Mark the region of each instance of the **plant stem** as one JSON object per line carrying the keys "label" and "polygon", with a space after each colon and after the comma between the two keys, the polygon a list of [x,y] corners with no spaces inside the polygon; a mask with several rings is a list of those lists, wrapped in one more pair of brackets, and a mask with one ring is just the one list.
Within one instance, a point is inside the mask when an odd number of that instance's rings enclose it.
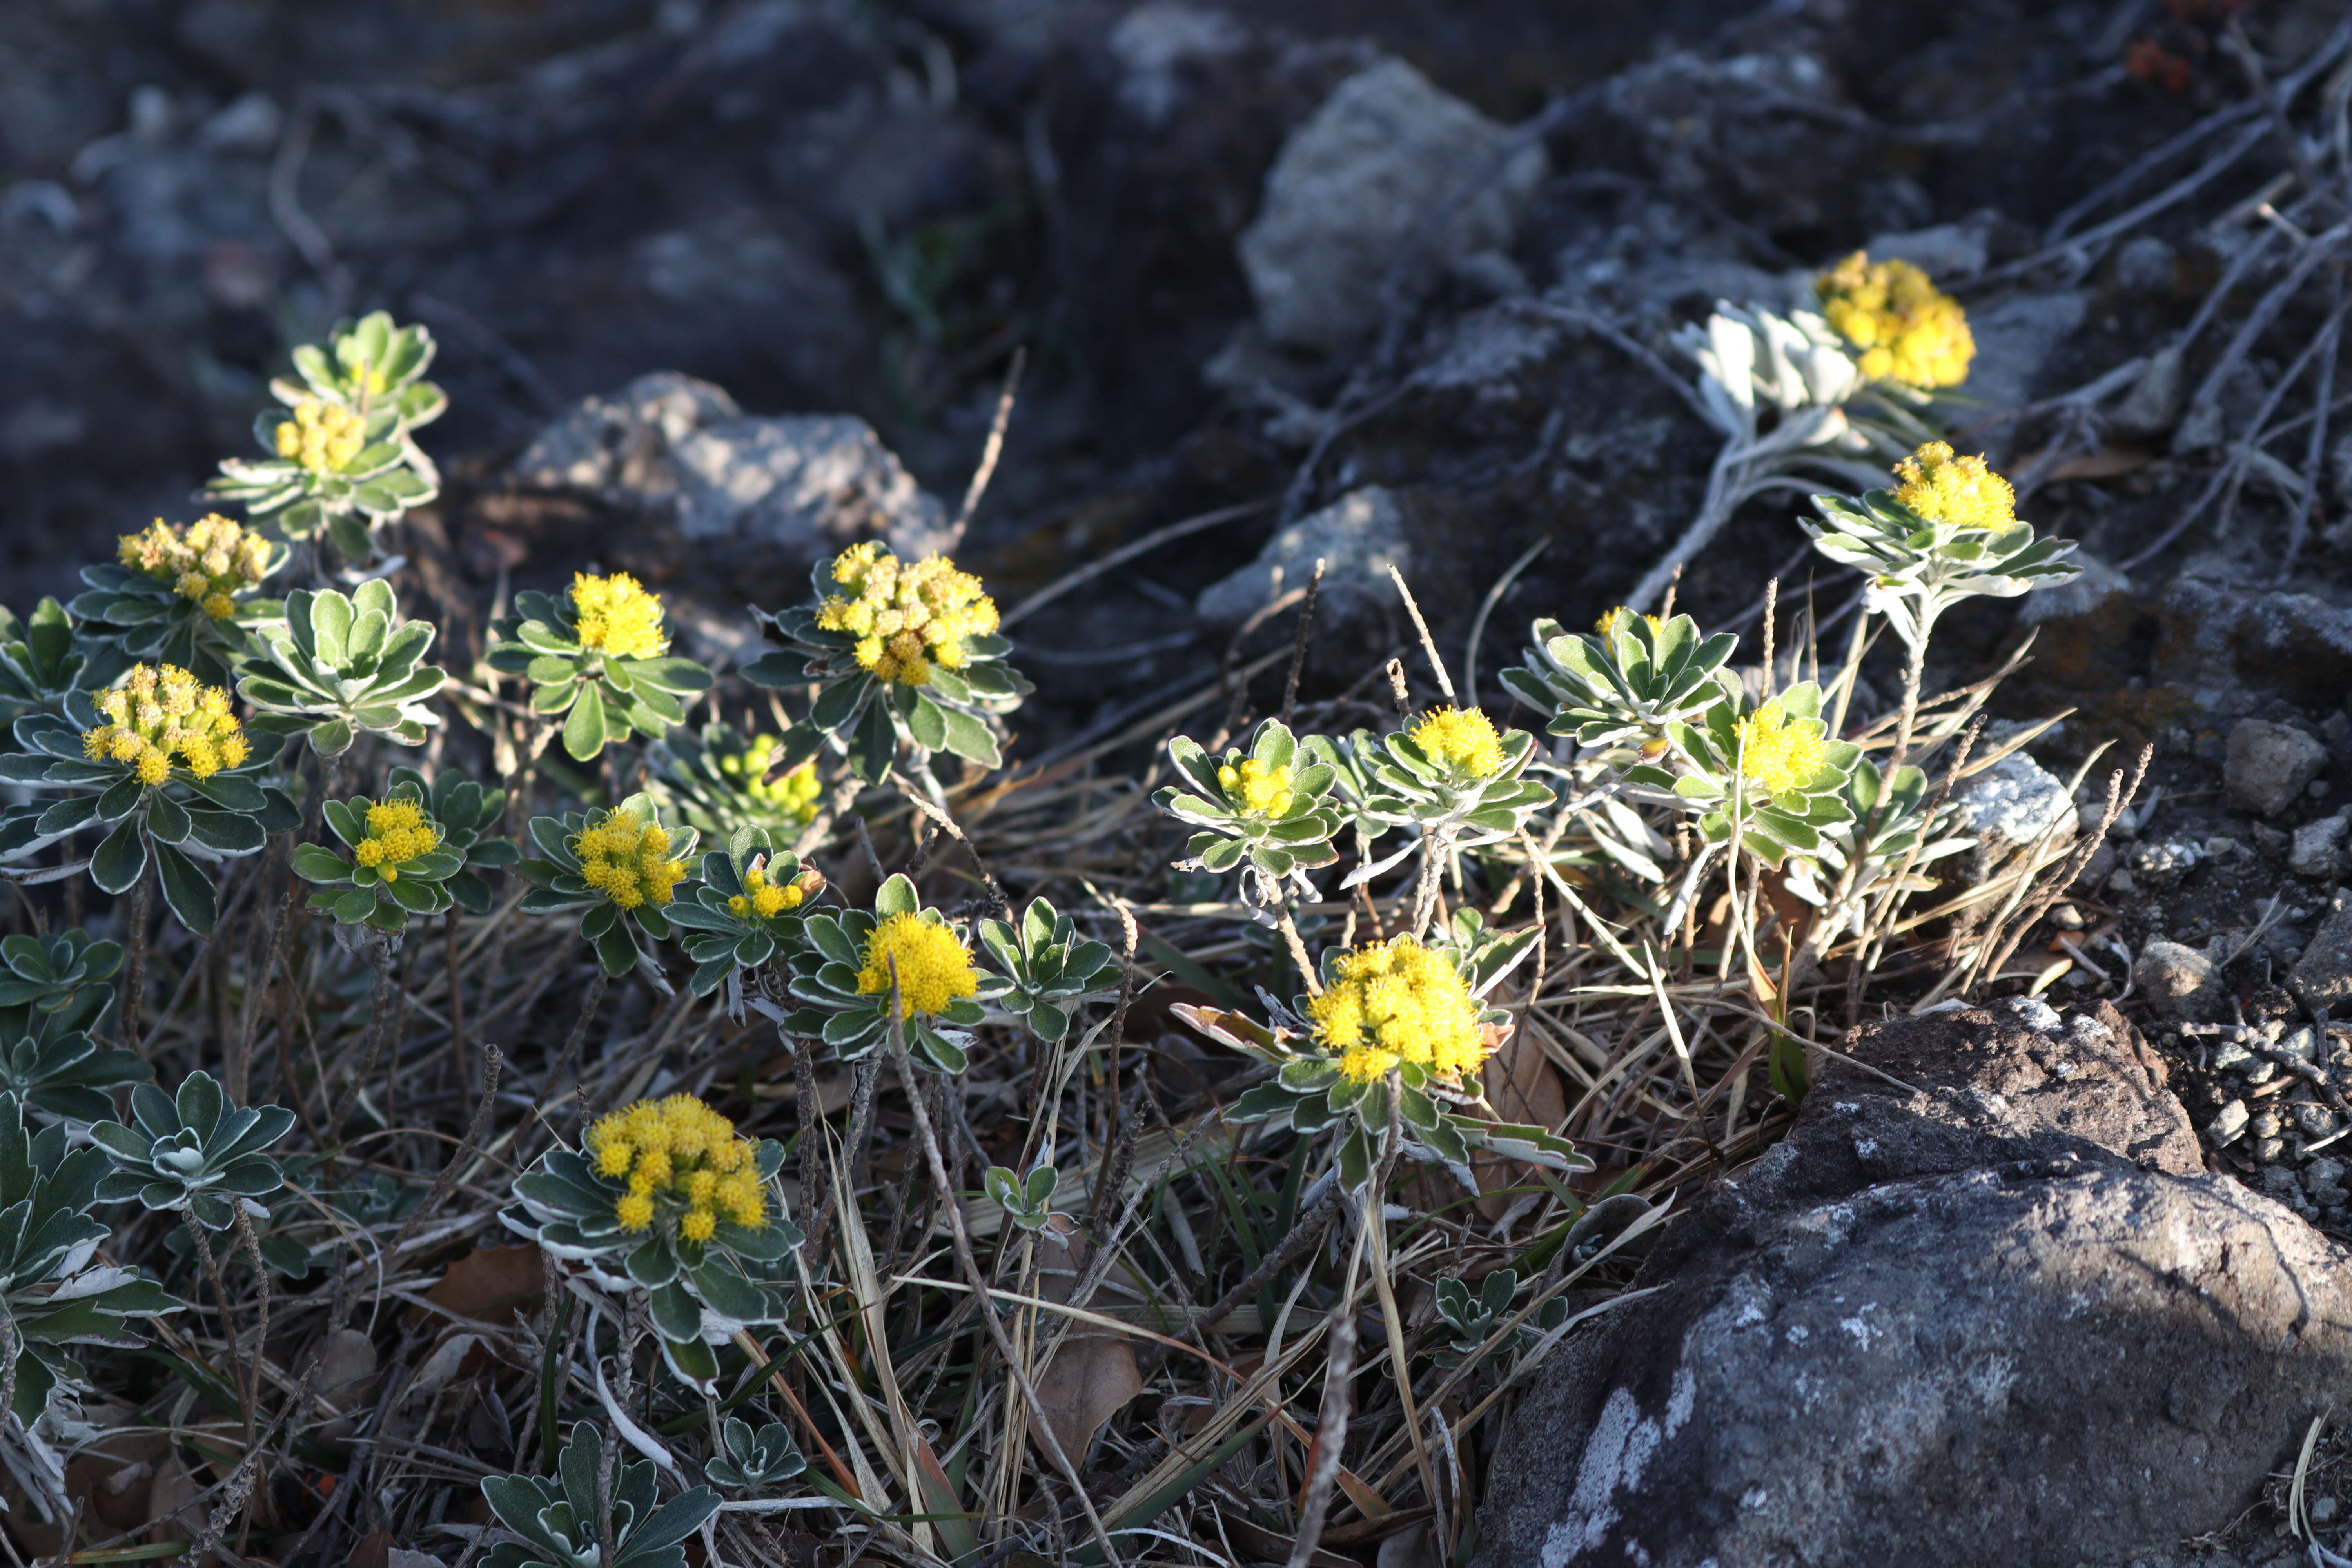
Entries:
{"label": "plant stem", "polygon": [[574,1026],[562,1051],[554,1079],[549,1087],[553,1089],[568,1079],[573,1081],[582,1118],[585,1120],[587,1104],[584,1081],[580,1080],[579,1070],[586,1034],[609,984],[609,975],[599,962]]}
{"label": "plant stem", "polygon": [[132,892],[129,915],[128,951],[119,1009],[118,1031],[126,1047],[137,1051],[140,1046],[147,941],[146,934],[152,881],[143,873]]}

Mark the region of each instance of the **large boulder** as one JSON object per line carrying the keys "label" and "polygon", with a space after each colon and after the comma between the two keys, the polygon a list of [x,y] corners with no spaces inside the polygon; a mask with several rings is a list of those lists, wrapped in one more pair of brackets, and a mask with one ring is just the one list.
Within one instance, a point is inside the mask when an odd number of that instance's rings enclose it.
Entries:
{"label": "large boulder", "polygon": [[1787,1140],[1738,1179],[1719,1183],[1663,1238],[1636,1279],[1652,1293],[1559,1346],[1505,1435],[1480,1521],[1480,1568],[1642,1563],[1663,1568],[1935,1563],[1945,1568],[2116,1563],[2230,1523],[2294,1453],[2313,1415],[2352,1395],[2352,1285],[2335,1247],[2288,1209],[2202,1167],[2195,1136],[2158,1058],[2111,1005],[2065,1014],[2025,1001],[1863,1026],[1843,1047],[1885,1079],[1832,1058]]}
{"label": "large boulder", "polygon": [[1390,304],[1382,293],[1389,275],[1434,217],[1470,190],[1495,158],[1506,158],[1500,172],[1444,216],[1430,243],[1439,263],[1509,246],[1524,210],[1549,170],[1539,144],[1506,152],[1508,131],[1436,87],[1403,61],[1385,58],[1341,83],[1314,116],[1290,135],[1267,176],[1261,213],[1239,238],[1239,254],[1265,336],[1279,345],[1315,350],[1342,349],[1379,326]]}
{"label": "large boulder", "polygon": [[527,488],[572,491],[669,521],[693,547],[759,551],[805,563],[864,539],[878,539],[904,557],[940,549],[948,530],[944,506],[920,488],[865,421],[851,416],[746,416],[722,388],[671,371],[639,376],[613,395],[586,398],[540,433],[512,466],[512,477]]}

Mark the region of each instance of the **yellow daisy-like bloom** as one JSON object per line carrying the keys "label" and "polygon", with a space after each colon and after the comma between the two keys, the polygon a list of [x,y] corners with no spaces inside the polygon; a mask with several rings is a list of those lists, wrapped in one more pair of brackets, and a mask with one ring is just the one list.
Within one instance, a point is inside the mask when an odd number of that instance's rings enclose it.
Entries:
{"label": "yellow daisy-like bloom", "polygon": [[1350,1081],[1370,1083],[1404,1062],[1425,1066],[1439,1077],[1458,1078],[1475,1069],[1489,1052],[1486,1034],[1478,1020],[1479,1006],[1463,978],[1447,960],[1407,935],[1352,951],[1337,961],[1338,981],[1307,1004],[1318,1041],[1340,1055],[1341,1072]]}
{"label": "yellow daisy-like bloom", "polygon": [[643,823],[625,814],[608,814],[574,837],[569,847],[582,862],[581,878],[617,907],[633,910],[649,903],[660,907],[672,901],[674,886],[688,874],[684,858],[669,859],[670,836],[656,823]]}
{"label": "yellow daisy-like bloom", "polygon": [[226,517],[212,513],[181,529],[157,519],[145,531],[118,538],[119,563],[154,580],[171,584],[176,595],[197,604],[211,619],[226,620],[236,614],[235,595],[259,583],[267,574],[271,555],[269,542]]}
{"label": "yellow daisy-like bloom", "polygon": [[1279,816],[1288,810],[1294,802],[1293,771],[1289,766],[1265,767],[1255,758],[1245,758],[1237,764],[1226,763],[1218,767],[1218,783],[1226,795],[1230,805],[1238,811],[1259,816]]}
{"label": "yellow daisy-like bloom", "polygon": [[1959,302],[1936,289],[1925,271],[1902,259],[1874,264],[1859,250],[1815,279],[1822,316],[1858,350],[1858,368],[1868,380],[1890,380],[1918,388],[1950,386],[1965,381],[1976,347]]}
{"label": "yellow daisy-like bloom", "polygon": [[646,591],[630,574],[617,573],[604,578],[576,573],[571,595],[580,646],[622,658],[649,658],[666,653],[670,642],[662,626],[663,613],[660,597]]}
{"label": "yellow daisy-like bloom", "polygon": [[[1605,612],[1595,623],[1595,632],[1604,638],[1612,637],[1626,618],[1634,615],[1629,607],[1621,605]],[[1638,616],[1655,634],[1663,630],[1664,621],[1659,616],[1644,614]]]}
{"label": "yellow daisy-like bloom", "polygon": [[934,667],[959,670],[970,661],[965,640],[996,630],[999,613],[975,576],[957,570],[948,558],[934,555],[908,565],[870,541],[852,547],[835,559],[830,574],[847,592],[828,596],[818,609],[818,626],[854,637],[856,662],[883,680],[916,688],[929,683]]}
{"label": "yellow daisy-like bloom", "polygon": [[2014,489],[2008,480],[1991,470],[1982,456],[1958,457],[1948,443],[1935,441],[1922,445],[1892,469],[1901,483],[1895,489],[1895,497],[1925,521],[2002,533],[2017,526]]}
{"label": "yellow daisy-like bloom", "polygon": [[1741,775],[1774,795],[1784,794],[1810,781],[1826,763],[1826,743],[1821,724],[1790,716],[1776,700],[1768,701],[1738,723],[1738,765]]}
{"label": "yellow daisy-like bloom", "polygon": [[364,443],[364,420],[357,412],[316,399],[307,399],[294,406],[291,418],[276,426],[275,443],[278,455],[320,475],[340,469],[357,457]]}
{"label": "yellow daisy-like bloom", "polygon": [[737,1134],[733,1122],[698,1098],[683,1094],[634,1104],[598,1120],[587,1131],[583,1145],[598,1176],[625,1182],[627,1189],[615,1199],[614,1215],[622,1228],[634,1233],[648,1229],[669,1215],[684,1240],[708,1243],[716,1234],[716,1208],[746,1226],[757,1227],[766,1223],[765,1201],[756,1176],[756,1144]]}
{"label": "yellow daisy-like bloom", "polygon": [[196,779],[207,778],[223,767],[241,766],[249,751],[224,689],[205,687],[178,666],[135,666],[119,686],[96,695],[93,701],[107,722],[82,733],[83,752],[90,761],[109,761],[126,765],[144,785],[160,785],[168,780],[175,763]]}
{"label": "yellow daisy-like bloom", "polygon": [[381,867],[388,881],[398,879],[393,867],[416,858],[439,847],[443,838],[438,826],[425,816],[418,801],[399,798],[365,805],[364,816],[367,834],[354,848],[354,858],[362,866]]}
{"label": "yellow daisy-like bloom", "polygon": [[1458,773],[1480,780],[1493,777],[1506,767],[1507,758],[1498,734],[1482,710],[1443,708],[1431,711],[1409,731],[1409,737],[1428,757]]}
{"label": "yellow daisy-like bloom", "polygon": [[913,913],[899,913],[884,920],[866,941],[856,987],[859,994],[887,995],[891,989],[894,963],[900,1002],[898,1016],[938,1015],[954,1000],[975,995],[978,977],[969,951],[949,928]]}

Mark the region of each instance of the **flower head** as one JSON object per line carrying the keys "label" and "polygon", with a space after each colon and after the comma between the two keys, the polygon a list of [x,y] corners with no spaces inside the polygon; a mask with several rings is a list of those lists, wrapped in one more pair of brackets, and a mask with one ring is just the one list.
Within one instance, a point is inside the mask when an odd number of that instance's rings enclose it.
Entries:
{"label": "flower head", "polygon": [[975,576],[957,570],[948,558],[934,555],[908,565],[870,541],[852,547],[835,559],[830,574],[846,592],[827,596],[818,612],[818,626],[855,637],[854,656],[859,666],[884,680],[911,687],[928,685],[934,667],[959,670],[970,661],[965,640],[995,631],[999,613]]}
{"label": "flower head", "polygon": [[2012,486],[1991,469],[1982,456],[1957,457],[1949,444],[1936,440],[1920,446],[1910,457],[1895,465],[1894,473],[1903,482],[1895,489],[1895,498],[1926,521],[2002,534],[2017,525]]}
{"label": "flower head", "polygon": [[1502,771],[1507,762],[1498,734],[1481,709],[1442,708],[1426,714],[1409,732],[1410,738],[1426,756],[1457,773],[1479,780],[1490,778]]}
{"label": "flower head", "polygon": [[1477,1005],[1463,977],[1446,959],[1407,935],[1349,952],[1339,958],[1337,981],[1307,1004],[1319,1042],[1340,1054],[1341,1072],[1351,1081],[1370,1083],[1404,1062],[1424,1066],[1439,1077],[1455,1078],[1475,1069],[1490,1050]]}
{"label": "flower head", "polygon": [[887,995],[892,987],[894,968],[899,994],[899,1016],[937,1015],[956,999],[975,995],[978,977],[969,951],[946,925],[924,920],[917,913],[899,913],[884,920],[866,941],[856,987],[859,994]]}
{"label": "flower head", "polygon": [[741,880],[746,892],[729,898],[729,911],[739,918],[757,917],[768,920],[797,909],[824,886],[823,874],[811,867],[789,881],[779,883],[771,879],[764,865],[757,862],[744,870]]}
{"label": "flower head", "polygon": [[272,564],[269,542],[226,517],[210,514],[181,529],[157,519],[144,531],[119,537],[118,560],[124,566],[172,586],[178,596],[199,605],[210,618],[225,621],[236,614],[235,595],[260,583]]}
{"label": "flower head", "polygon": [[1792,717],[1776,700],[1767,701],[1738,724],[1738,763],[1741,775],[1773,795],[1782,795],[1812,780],[1825,765],[1827,758],[1823,727],[1817,721]]}
{"label": "flower head", "polygon": [[633,576],[619,572],[604,578],[576,573],[571,595],[580,646],[623,658],[649,658],[666,653],[669,641],[662,627],[663,610],[659,597],[646,591]]}
{"label": "flower head", "polygon": [[364,805],[365,836],[354,848],[354,858],[362,865],[381,868],[387,880],[397,880],[396,866],[415,859],[439,847],[443,838],[439,827],[425,816],[419,804],[412,798],[397,798]]}
{"label": "flower head", "polygon": [[1936,289],[1926,273],[1911,263],[1898,259],[1874,264],[1859,250],[1815,279],[1823,317],[1859,351],[1859,370],[1870,380],[1889,380],[1923,389],[1954,385],[1965,380],[1976,348],[1962,306]]}
{"label": "flower head", "polygon": [[[1635,614],[1629,607],[1621,605],[1605,612],[1595,623],[1595,632],[1604,638],[1612,637],[1620,626]],[[1663,630],[1664,623],[1659,616],[1643,614],[1637,618],[1646,623],[1654,635]]]}
{"label": "flower head", "polygon": [[341,469],[357,457],[364,443],[364,419],[352,410],[315,399],[307,399],[295,405],[292,417],[276,426],[275,444],[278,457],[294,461],[310,471],[321,474]]}
{"label": "flower head", "polygon": [[1294,802],[1293,770],[1287,766],[1266,767],[1253,757],[1219,766],[1217,779],[1233,808],[1252,816],[1278,816],[1286,812]]}
{"label": "flower head", "polygon": [[669,858],[670,835],[656,823],[642,822],[626,813],[607,813],[573,837],[569,847],[581,861],[581,879],[622,910],[671,903],[675,886],[688,874],[685,859]]}
{"label": "flower head", "polygon": [[736,783],[751,798],[805,824],[815,816],[820,788],[814,759],[773,780],[766,776],[768,767],[782,742],[771,733],[755,736],[742,752],[721,755],[717,763],[722,774]]}
{"label": "flower head", "polygon": [[200,780],[224,768],[241,766],[249,752],[248,743],[233,714],[226,689],[202,686],[192,674],[175,666],[151,667],[141,663],[118,686],[98,694],[93,700],[107,722],[82,733],[84,754],[90,760],[124,763],[144,785],[160,785],[167,781],[175,763]]}
{"label": "flower head", "polygon": [[712,1240],[719,1214],[746,1227],[757,1228],[767,1224],[766,1199],[755,1175],[757,1145],[737,1134],[733,1122],[695,1097],[682,1094],[637,1102],[593,1122],[583,1140],[583,1149],[598,1176],[625,1186],[614,1200],[614,1215],[623,1230],[637,1234],[659,1225],[675,1226],[677,1237],[697,1244]]}

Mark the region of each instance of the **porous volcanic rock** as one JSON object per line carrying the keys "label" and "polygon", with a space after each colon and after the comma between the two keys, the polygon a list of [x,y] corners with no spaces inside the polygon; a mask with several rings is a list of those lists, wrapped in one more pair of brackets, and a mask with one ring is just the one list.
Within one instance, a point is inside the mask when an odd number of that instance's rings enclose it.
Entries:
{"label": "porous volcanic rock", "polygon": [[2335,1247],[2284,1206],[2202,1169],[2194,1134],[2158,1058],[2110,1005],[2062,1015],[2035,1000],[1864,1026],[1842,1047],[1885,1078],[1832,1058],[1787,1140],[1738,1178],[1719,1183],[1665,1234],[1636,1280],[1653,1288],[1556,1350],[1503,1440],[1480,1526],[1479,1568],[1551,1568],[1635,1562],[1668,1568],[1938,1563],[1944,1568],[2116,1563],[2230,1523],[2293,1453],[2313,1414],[2352,1394],[2352,1282]]}

